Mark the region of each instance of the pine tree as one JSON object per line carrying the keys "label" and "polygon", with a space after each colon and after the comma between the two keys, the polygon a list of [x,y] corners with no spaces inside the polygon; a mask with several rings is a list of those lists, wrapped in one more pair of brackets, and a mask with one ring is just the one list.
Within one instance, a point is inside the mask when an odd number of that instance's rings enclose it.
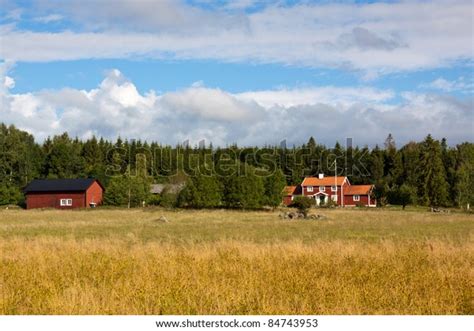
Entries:
{"label": "pine tree", "polygon": [[406,184],[412,187],[416,187],[419,182],[420,170],[420,145],[414,142],[409,142],[399,151],[400,157],[400,161],[401,171],[397,171],[398,177],[396,181],[398,185]]}
{"label": "pine tree", "polygon": [[180,207],[205,208],[213,208],[221,205],[222,197],[221,188],[216,176],[208,176],[203,174],[199,171],[197,171],[195,176],[188,178],[185,186],[178,196],[178,203]]}
{"label": "pine tree", "polygon": [[286,179],[283,173],[280,169],[275,170],[270,176],[264,177],[264,196],[263,203],[268,206],[275,207],[281,204],[282,200],[282,191],[286,184]]}
{"label": "pine tree", "polygon": [[415,198],[415,189],[408,185],[404,184],[399,187],[396,187],[390,190],[389,195],[389,202],[392,204],[397,205],[401,205],[404,210],[406,206],[413,203]]}
{"label": "pine tree", "polygon": [[384,175],[384,162],[383,153],[378,146],[377,144],[374,149],[371,151],[370,158],[370,164],[369,168],[371,175],[372,182],[375,183],[379,182],[383,179]]}
{"label": "pine tree", "polygon": [[460,207],[467,208],[474,205],[474,144],[465,143],[457,146],[457,168],[455,172],[455,186],[454,184],[455,200],[456,204]]}
{"label": "pine tree", "polygon": [[224,202],[227,207],[232,208],[254,209],[262,207],[264,191],[264,185],[261,177],[256,175],[253,167],[243,164],[242,163],[240,172],[237,172],[230,176],[223,178],[224,194]]}
{"label": "pine tree", "polygon": [[422,144],[421,157],[421,165],[420,184],[422,201],[426,204],[433,207],[436,206],[443,206],[447,204],[448,200],[448,185],[446,181],[446,176],[444,167],[442,161],[440,144],[429,135],[428,135]]}
{"label": "pine tree", "polygon": [[150,193],[150,182],[144,176],[130,176],[130,169],[128,169],[125,174],[115,176],[110,180],[104,195],[104,203],[108,205],[135,207],[140,207],[149,199]]}

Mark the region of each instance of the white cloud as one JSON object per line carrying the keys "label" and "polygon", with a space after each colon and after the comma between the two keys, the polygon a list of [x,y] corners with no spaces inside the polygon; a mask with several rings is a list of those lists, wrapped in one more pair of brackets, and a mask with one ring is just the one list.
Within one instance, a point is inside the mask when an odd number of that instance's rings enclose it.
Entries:
{"label": "white cloud", "polygon": [[[89,90],[65,89],[16,94],[6,89],[0,89],[0,117],[3,122],[15,125],[34,134],[39,139],[66,131],[80,137],[88,137],[93,134],[110,138],[139,138],[173,144],[189,139],[193,143],[203,139],[219,145],[236,142],[242,145],[259,145],[267,143],[277,143],[286,138],[290,144],[304,142],[312,135],[320,142],[332,145],[336,140],[343,141],[347,137],[352,137],[357,144],[372,144],[382,141],[389,132],[393,133],[399,143],[422,138],[430,132],[437,137],[446,136],[451,143],[472,140],[473,124],[473,100],[409,92],[401,94],[402,101],[395,105],[393,92],[362,87],[356,88],[314,87],[250,92],[235,94],[201,85],[159,95],[154,91],[140,93],[132,83],[117,70],[111,70],[96,89]],[[7,72],[0,67],[0,78],[4,78]]]}
{"label": "white cloud", "polygon": [[15,86],[15,82],[14,79],[8,76],[5,76],[4,79],[4,87],[8,89],[10,89],[14,87]]}
{"label": "white cloud", "polygon": [[471,76],[470,80],[466,80],[463,76],[455,80],[447,80],[441,77],[427,84],[421,84],[420,87],[423,88],[438,90],[446,92],[452,92],[473,93],[474,91],[474,80]]}
{"label": "white cloud", "polygon": [[49,14],[49,15],[37,17],[34,20],[38,22],[46,24],[48,23],[60,21],[63,19],[63,16],[58,14]]}
{"label": "white cloud", "polygon": [[84,6],[82,2],[68,1],[46,8],[48,12],[53,9],[82,26],[79,30],[53,33],[18,30],[10,25],[1,28],[1,43],[9,47],[0,47],[0,57],[20,61],[44,61],[101,58],[132,58],[136,56],[157,58],[196,59],[213,59],[223,61],[244,61],[291,64],[318,67],[335,67],[361,71],[364,77],[370,79],[389,72],[428,69],[452,65],[456,61],[472,61],[473,17],[471,1],[446,2],[442,1],[363,4],[343,4],[339,3],[303,4],[292,6],[282,6],[271,4],[259,11],[248,14],[223,10],[207,11],[175,1],[122,1],[115,1],[113,7],[107,2],[96,1]]}
{"label": "white cloud", "polygon": [[373,88],[363,87],[356,88],[348,87],[337,87],[330,86],[326,87],[318,87],[290,89],[284,89],[264,91],[256,91],[241,93],[237,96],[247,100],[253,100],[263,107],[268,108],[275,106],[285,107],[286,108],[304,105],[312,105],[320,103],[341,105],[343,108],[347,108],[351,105],[358,103],[370,104],[371,103],[378,103],[390,100],[394,97],[394,92],[389,90],[378,90]]}

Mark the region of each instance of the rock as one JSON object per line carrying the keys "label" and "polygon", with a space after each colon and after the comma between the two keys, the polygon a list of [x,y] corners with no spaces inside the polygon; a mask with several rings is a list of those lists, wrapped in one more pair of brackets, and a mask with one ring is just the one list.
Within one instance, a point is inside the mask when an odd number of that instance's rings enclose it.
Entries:
{"label": "rock", "polygon": [[169,221],[166,217],[162,215],[157,221],[167,223],[169,223]]}
{"label": "rock", "polygon": [[316,214],[313,214],[309,216],[310,219],[315,220],[323,220],[328,218],[324,215],[320,214],[314,215]]}
{"label": "rock", "polygon": [[431,207],[431,212],[438,213],[450,213],[450,210],[448,209],[444,209]]}

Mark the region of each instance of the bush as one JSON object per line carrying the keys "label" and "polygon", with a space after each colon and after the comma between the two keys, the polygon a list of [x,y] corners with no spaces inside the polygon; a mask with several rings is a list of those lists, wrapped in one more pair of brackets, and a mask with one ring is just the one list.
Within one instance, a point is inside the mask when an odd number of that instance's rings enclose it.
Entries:
{"label": "bush", "polygon": [[130,203],[130,207],[138,207],[142,206],[143,201],[148,201],[150,194],[150,184],[146,178],[136,176],[134,177],[122,175],[122,176],[113,177],[110,181],[105,191],[104,200],[104,204],[116,206],[126,206]]}
{"label": "bush", "polygon": [[291,207],[297,208],[299,212],[303,214],[306,218],[307,217],[308,211],[315,203],[314,199],[307,197],[303,196],[299,196],[294,199],[292,205],[291,203]]}
{"label": "bush", "polygon": [[161,197],[159,205],[165,208],[173,208],[177,206],[178,198],[178,194],[174,193],[164,190],[161,195]]}
{"label": "bush", "polygon": [[13,185],[8,184],[4,186],[0,184],[0,205],[21,205],[24,200],[23,194],[22,193],[18,187]]}
{"label": "bush", "polygon": [[364,203],[360,202],[357,202],[356,205],[357,208],[366,208],[367,207]]}
{"label": "bush", "polygon": [[180,207],[203,208],[214,208],[221,205],[222,197],[220,184],[214,176],[206,176],[198,173],[196,176],[188,178],[185,186],[179,193],[177,202]]}
{"label": "bush", "polygon": [[161,196],[158,194],[150,194],[147,200],[146,199],[146,204],[151,206],[155,206],[160,205],[161,200]]}
{"label": "bush", "polygon": [[258,176],[255,171],[255,168],[244,164],[242,164],[242,169],[238,172],[222,179],[224,188],[223,193],[223,201],[225,206],[229,208],[246,209],[258,209],[262,207],[263,203],[263,198],[265,194],[265,190],[262,177]]}
{"label": "bush", "polygon": [[408,205],[413,203],[415,199],[416,193],[416,192],[415,188],[405,184],[404,184],[399,187],[392,188],[389,192],[389,200],[391,204],[397,205],[401,205],[404,210],[407,205]]}
{"label": "bush", "polygon": [[337,203],[333,200],[332,199],[332,198],[328,196],[325,203],[326,204],[320,205],[320,207],[325,208],[333,208],[337,206]]}

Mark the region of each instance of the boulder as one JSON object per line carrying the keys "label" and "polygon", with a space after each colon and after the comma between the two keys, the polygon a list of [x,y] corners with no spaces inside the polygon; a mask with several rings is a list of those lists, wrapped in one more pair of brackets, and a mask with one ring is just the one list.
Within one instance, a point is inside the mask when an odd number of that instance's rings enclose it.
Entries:
{"label": "boulder", "polygon": [[162,215],[158,220],[157,218],[157,221],[167,223],[169,223],[169,221],[166,217]]}

